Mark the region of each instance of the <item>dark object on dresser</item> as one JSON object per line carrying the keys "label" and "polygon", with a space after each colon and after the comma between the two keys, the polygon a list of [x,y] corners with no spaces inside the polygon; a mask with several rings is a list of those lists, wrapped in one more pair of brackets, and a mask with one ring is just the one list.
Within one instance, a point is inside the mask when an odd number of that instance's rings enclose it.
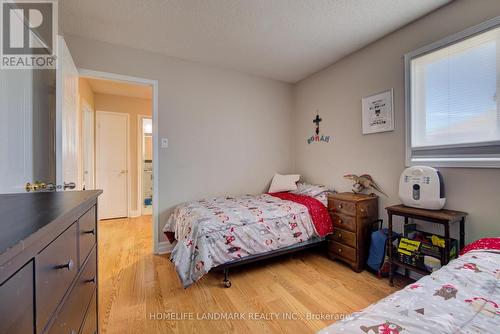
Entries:
{"label": "dark object on dresser", "polygon": [[369,248],[371,231],[373,224],[378,219],[378,197],[374,195],[369,195],[349,193],[336,193],[328,196],[328,208],[331,215],[334,227],[334,231],[332,235],[327,236],[328,248],[328,256],[333,259],[339,259],[349,264],[355,272],[361,272],[364,268],[367,259]]}
{"label": "dark object on dresser", "polygon": [[97,197],[103,192],[99,191],[77,191],[73,192],[55,192],[0,195],[0,334],[59,333],[70,334],[92,334],[98,332],[97,291]]}
{"label": "dark object on dresser", "polygon": [[[460,226],[459,227],[459,251],[464,247],[465,239],[465,218],[468,214],[465,212],[449,210],[431,210],[409,207],[402,205],[394,205],[386,208],[388,216],[388,236],[390,240],[393,240],[393,215],[404,217],[404,225],[409,224],[409,218],[420,220],[418,221],[440,224],[444,226],[444,237],[445,241],[443,258],[441,262],[442,267],[450,261],[450,246],[451,242],[450,233],[450,224],[452,223],[459,222]],[[399,261],[393,255],[393,247],[388,248],[390,268],[389,273],[389,282],[390,286],[393,286],[393,277],[394,265],[395,265],[405,268],[405,276],[408,276],[408,270],[414,271],[426,276],[429,272]]]}

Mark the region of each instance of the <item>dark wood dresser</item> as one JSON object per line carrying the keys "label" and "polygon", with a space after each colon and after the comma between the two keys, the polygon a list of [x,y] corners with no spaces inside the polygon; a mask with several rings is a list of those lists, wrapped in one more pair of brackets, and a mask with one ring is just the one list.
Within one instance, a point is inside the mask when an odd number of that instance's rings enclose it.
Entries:
{"label": "dark wood dresser", "polygon": [[349,264],[354,271],[358,272],[362,271],[365,265],[369,249],[372,224],[377,220],[378,214],[378,197],[374,195],[369,195],[349,193],[337,193],[328,196],[328,207],[334,227],[334,231],[332,235],[327,236],[327,248],[328,256],[332,259],[339,259]]}
{"label": "dark wood dresser", "polygon": [[58,333],[71,334],[98,334],[97,287],[97,199],[102,191],[75,191],[73,192],[33,193],[0,195],[0,334]]}

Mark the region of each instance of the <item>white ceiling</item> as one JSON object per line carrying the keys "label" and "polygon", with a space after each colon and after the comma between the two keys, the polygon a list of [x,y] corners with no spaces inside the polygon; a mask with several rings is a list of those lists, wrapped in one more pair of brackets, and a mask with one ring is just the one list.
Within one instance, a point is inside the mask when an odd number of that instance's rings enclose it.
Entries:
{"label": "white ceiling", "polygon": [[209,0],[65,0],[59,2],[61,27],[64,33],[155,52],[184,59],[290,82],[296,82],[389,33],[445,4],[451,0]]}
{"label": "white ceiling", "polygon": [[84,78],[88,83],[93,93],[100,94],[105,94],[121,96],[148,99],[152,99],[152,87],[148,85],[144,85],[132,84],[115,81],[98,79],[90,78]]}

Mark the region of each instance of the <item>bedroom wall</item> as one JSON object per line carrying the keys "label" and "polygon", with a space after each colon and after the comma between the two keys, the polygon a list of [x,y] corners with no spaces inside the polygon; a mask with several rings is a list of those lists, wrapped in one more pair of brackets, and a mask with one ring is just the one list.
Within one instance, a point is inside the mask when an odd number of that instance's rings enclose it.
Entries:
{"label": "bedroom wall", "polygon": [[[326,184],[340,191],[350,191],[351,183],[343,179],[343,175],[349,173],[370,173],[390,197],[380,199],[380,216],[386,219],[384,207],[399,203],[398,194],[399,177],[404,168],[404,77],[403,54],[496,16],[500,15],[499,0],[463,0],[453,2],[358,51],[346,57],[325,69],[296,84],[294,88],[294,128],[295,166],[297,171],[313,182]],[[466,238],[470,241],[486,236],[500,236],[500,192],[498,188],[500,181],[500,169],[479,169],[447,168],[442,170],[447,190],[447,208],[468,211],[470,215],[466,228]],[[395,125],[397,129],[393,132],[362,136],[361,130],[361,98],[389,88],[394,88]],[[328,144],[322,143],[307,144],[306,138],[312,135],[314,130],[312,121],[318,108],[322,117],[321,130],[333,140]]]}
{"label": "bedroom wall", "polygon": [[143,115],[152,116],[152,100],[150,99],[138,98],[97,93],[94,95],[95,103],[95,111],[107,111],[125,113],[129,114],[129,134],[130,138],[129,147],[130,165],[131,201],[131,210],[136,214],[140,213],[138,205],[138,163],[138,140],[137,136],[138,132],[138,115]]}
{"label": "bedroom wall", "polygon": [[159,137],[168,137],[170,147],[159,151],[159,208],[161,229],[174,206],[182,202],[208,196],[227,194],[258,193],[265,191],[275,172],[291,172],[293,163],[290,143],[292,139],[292,92],[291,85],[276,81],[244,74],[234,71],[218,69],[157,54],[81,38],[64,35],[77,67],[159,80]]}

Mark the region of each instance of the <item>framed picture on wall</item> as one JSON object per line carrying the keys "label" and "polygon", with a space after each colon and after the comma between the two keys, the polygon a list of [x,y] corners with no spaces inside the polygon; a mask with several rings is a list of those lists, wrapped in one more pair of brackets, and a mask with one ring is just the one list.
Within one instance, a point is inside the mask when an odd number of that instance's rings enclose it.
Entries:
{"label": "framed picture on wall", "polygon": [[382,132],[393,131],[394,129],[394,120],[393,97],[393,89],[388,89],[388,90],[369,96],[362,98],[362,126],[363,134],[370,134]]}

